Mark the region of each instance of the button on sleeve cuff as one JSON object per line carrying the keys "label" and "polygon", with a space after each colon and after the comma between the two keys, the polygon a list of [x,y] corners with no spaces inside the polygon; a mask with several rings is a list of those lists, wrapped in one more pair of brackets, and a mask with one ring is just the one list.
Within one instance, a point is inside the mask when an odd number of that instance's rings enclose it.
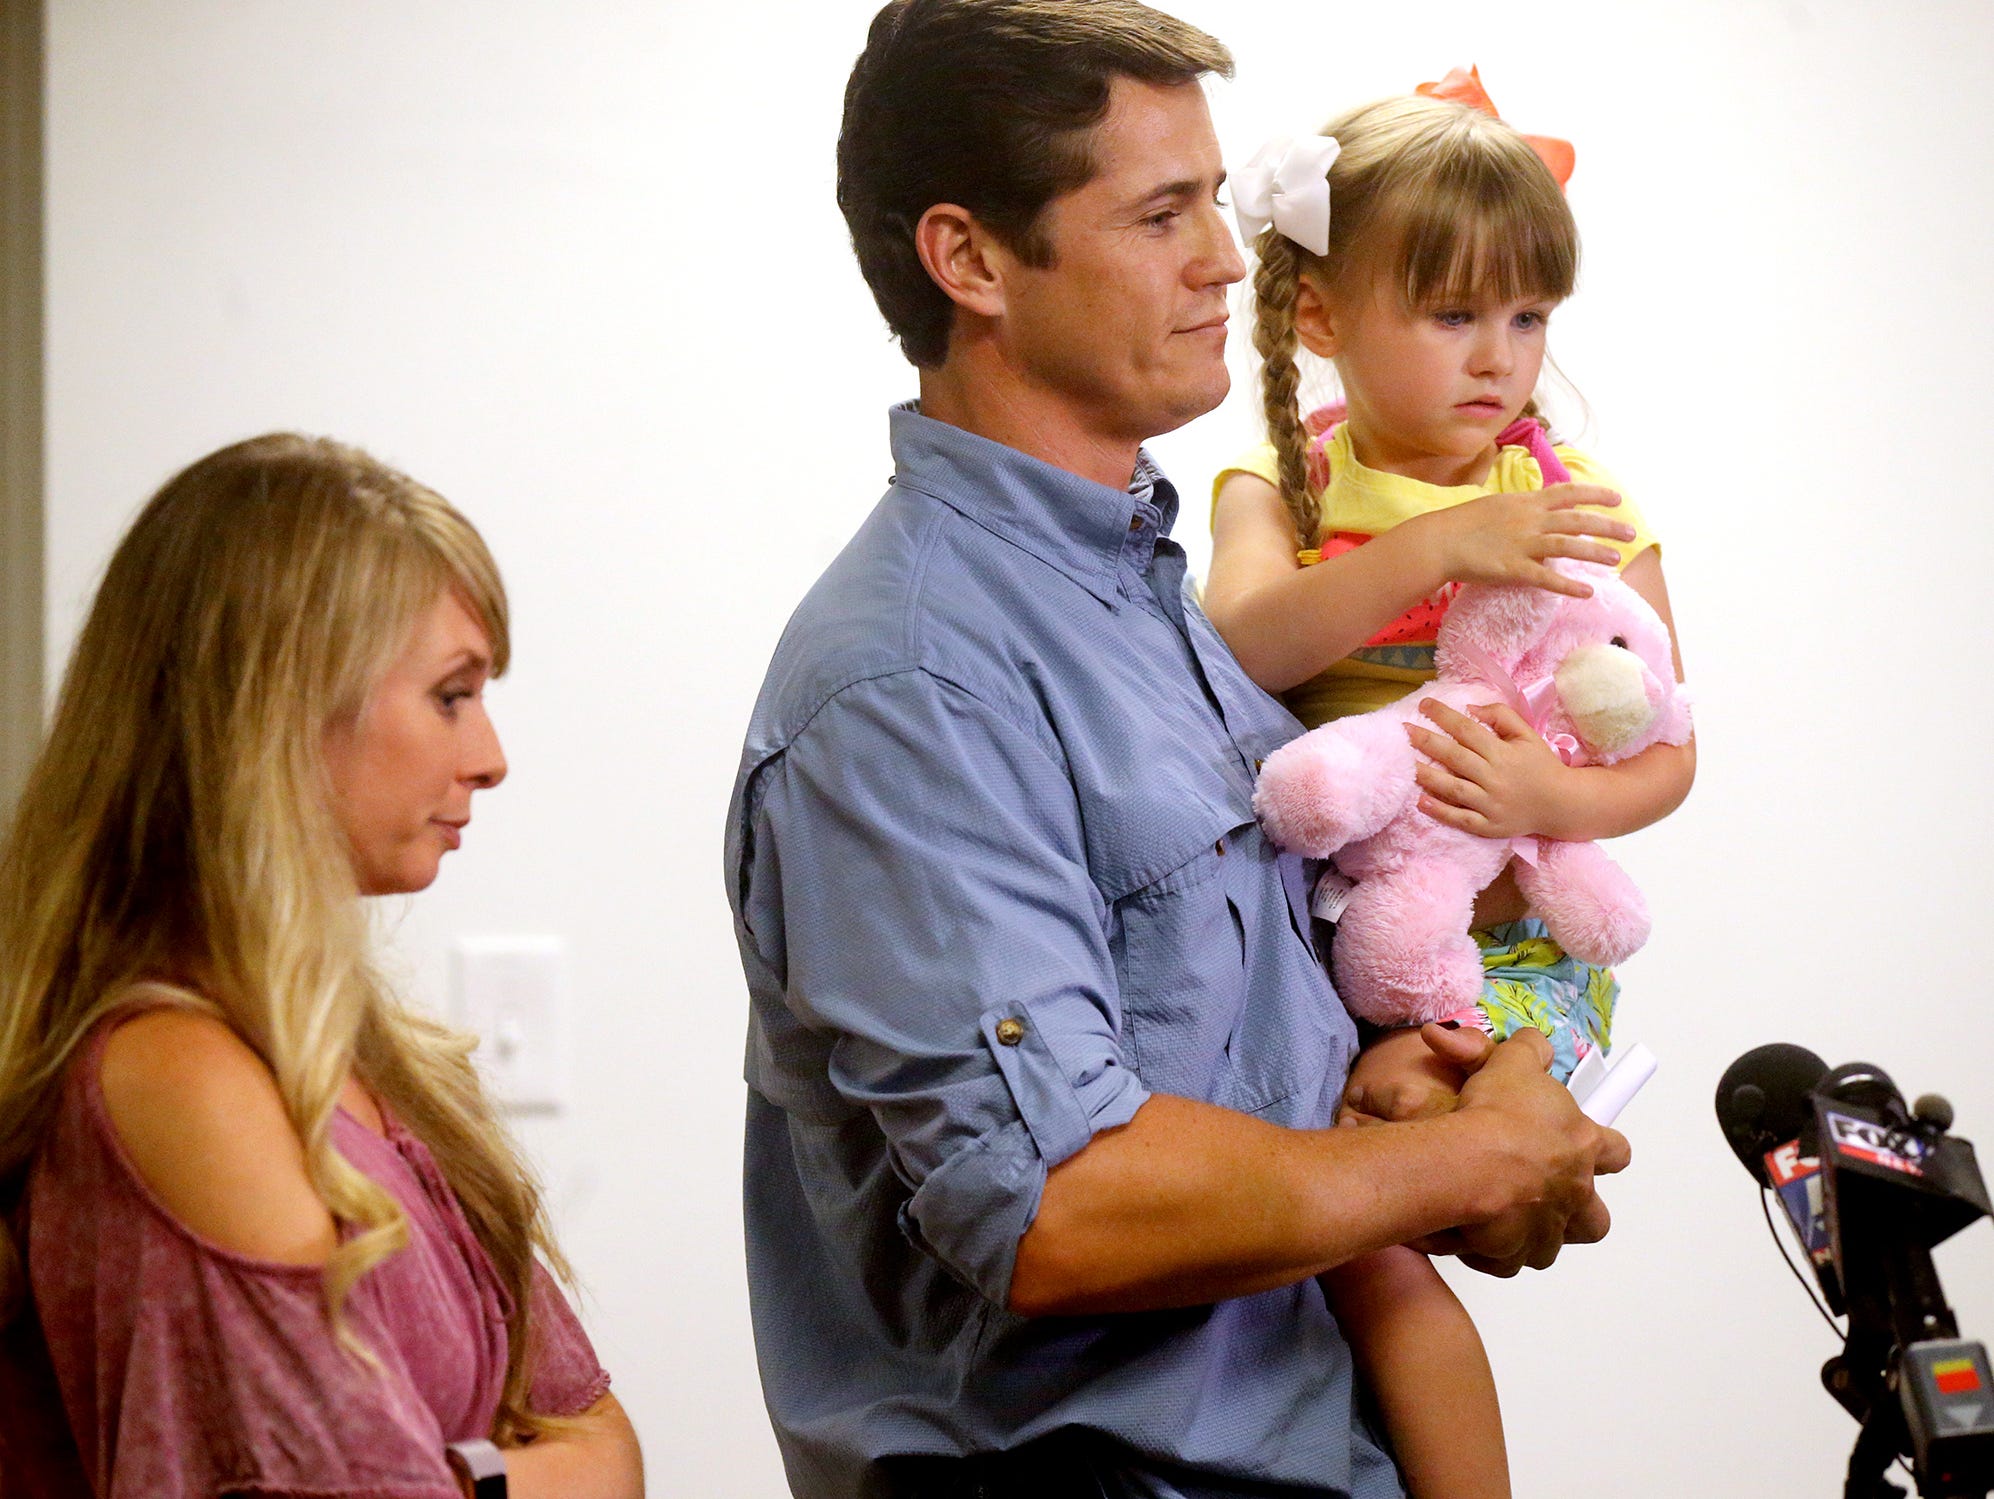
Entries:
{"label": "button on sleeve cuff", "polygon": [[1137,1077],[1117,1061],[1104,1060],[1083,1034],[1070,1038],[1083,1058],[1078,1078],[1071,1077],[1060,1056],[1059,1006],[1018,1004],[984,1015],[981,1029],[1020,1116],[955,1152],[926,1178],[902,1211],[902,1226],[912,1240],[995,1304],[1007,1304],[1018,1242],[1034,1220],[1048,1171],[1082,1149],[1097,1131],[1126,1124],[1149,1095]]}

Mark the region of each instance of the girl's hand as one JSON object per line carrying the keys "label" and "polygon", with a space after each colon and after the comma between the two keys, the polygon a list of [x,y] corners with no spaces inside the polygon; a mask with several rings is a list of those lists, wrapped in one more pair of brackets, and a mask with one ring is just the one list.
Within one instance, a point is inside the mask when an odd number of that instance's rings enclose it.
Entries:
{"label": "girl's hand", "polygon": [[1577,506],[1618,506],[1620,495],[1601,486],[1566,483],[1531,492],[1490,495],[1404,522],[1429,528],[1444,578],[1461,583],[1526,584],[1573,597],[1590,597],[1589,585],[1558,573],[1548,565],[1550,559],[1562,556],[1614,566],[1620,554],[1594,537],[1632,542],[1636,531],[1631,524]]}
{"label": "girl's hand", "polygon": [[1414,748],[1432,760],[1419,763],[1414,774],[1422,793],[1420,810],[1451,828],[1495,840],[1534,835],[1555,836],[1559,812],[1568,801],[1570,769],[1535,731],[1507,704],[1486,705],[1464,715],[1431,698],[1420,703],[1420,712],[1444,733],[1413,724],[1405,725]]}
{"label": "girl's hand", "polygon": [[1352,1066],[1336,1122],[1346,1126],[1437,1117],[1459,1108],[1461,1087],[1494,1044],[1478,1030],[1450,1030],[1431,1023],[1427,1027],[1389,1030],[1362,1050]]}

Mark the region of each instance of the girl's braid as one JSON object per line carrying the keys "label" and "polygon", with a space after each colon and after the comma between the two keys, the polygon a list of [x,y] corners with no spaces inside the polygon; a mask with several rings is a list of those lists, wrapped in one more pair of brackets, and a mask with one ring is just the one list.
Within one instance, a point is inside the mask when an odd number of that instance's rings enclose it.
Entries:
{"label": "girl's braid", "polygon": [[1309,489],[1307,455],[1308,436],[1297,399],[1300,377],[1294,354],[1298,344],[1294,315],[1301,270],[1295,247],[1278,230],[1264,230],[1257,246],[1259,261],[1254,280],[1256,315],[1253,343],[1262,360],[1260,381],[1265,422],[1277,459],[1280,492],[1292,519],[1300,548],[1313,548],[1319,540],[1320,508]]}

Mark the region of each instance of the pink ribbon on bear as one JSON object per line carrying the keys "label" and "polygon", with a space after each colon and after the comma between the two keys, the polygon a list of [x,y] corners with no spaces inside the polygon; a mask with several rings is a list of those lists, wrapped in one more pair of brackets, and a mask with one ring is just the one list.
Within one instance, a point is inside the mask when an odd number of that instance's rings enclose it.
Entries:
{"label": "pink ribbon on bear", "polygon": [[1518,683],[1513,674],[1482,646],[1469,641],[1456,641],[1449,644],[1449,653],[1469,667],[1481,682],[1499,692],[1505,701],[1553,750],[1567,766],[1577,763],[1582,748],[1577,738],[1569,733],[1547,734],[1546,730],[1557,704],[1555,675],[1547,675],[1525,686]]}

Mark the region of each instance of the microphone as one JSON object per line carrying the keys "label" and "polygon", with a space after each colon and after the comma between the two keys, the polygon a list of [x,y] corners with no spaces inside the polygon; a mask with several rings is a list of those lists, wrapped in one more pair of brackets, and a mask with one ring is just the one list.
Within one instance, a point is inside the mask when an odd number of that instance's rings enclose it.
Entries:
{"label": "microphone", "polygon": [[1765,1159],[1767,1153],[1798,1138],[1813,1118],[1812,1090],[1830,1073],[1827,1064],[1809,1049],[1788,1043],[1770,1043],[1744,1053],[1725,1071],[1717,1086],[1715,1104],[1718,1121],[1734,1153],[1763,1189],[1773,1187]]}
{"label": "microphone", "polygon": [[1830,1070],[1815,1083],[1815,1091],[1824,1097],[1857,1107],[1876,1111],[1908,1123],[1908,1117],[1901,1092],[1887,1073],[1874,1064],[1858,1061],[1842,1064]]}
{"label": "microphone", "polygon": [[[1749,1050],[1728,1068],[1717,1086],[1716,1112],[1727,1142],[1762,1190],[1774,1191],[1827,1302],[1839,1314],[1843,1297],[1825,1211],[1824,1185],[1819,1160],[1802,1153],[1800,1142],[1814,1124],[1816,1089],[1825,1088],[1828,1080],[1850,1074],[1850,1087],[1880,1070],[1855,1064],[1833,1070],[1810,1049],[1787,1043],[1772,1043]],[[1896,1091],[1887,1078],[1881,1079],[1894,1097]]]}
{"label": "microphone", "polygon": [[1943,1134],[1951,1129],[1955,1118],[1952,1104],[1940,1094],[1923,1094],[1917,1099],[1913,1107],[1913,1116],[1920,1126],[1937,1134]]}
{"label": "microphone", "polygon": [[1954,1111],[1943,1097],[1927,1093],[1910,1107],[1889,1075],[1873,1063],[1851,1062],[1831,1069],[1811,1051],[1784,1043],[1758,1047],[1738,1058],[1720,1079],[1714,1104],[1726,1140],[1756,1182],[1779,1197],[1830,1307],[1848,1317],[1843,1350],[1823,1367],[1823,1383],[1862,1428],[1849,1464],[1845,1499],[1903,1493],[1883,1477],[1894,1457],[1909,1457],[1920,1495],[1960,1499],[1994,1490],[1994,1375],[1983,1344],[1961,1338],[1932,1262],[1930,1248],[1975,1219],[1994,1213],[1970,1143],[1948,1135]]}

